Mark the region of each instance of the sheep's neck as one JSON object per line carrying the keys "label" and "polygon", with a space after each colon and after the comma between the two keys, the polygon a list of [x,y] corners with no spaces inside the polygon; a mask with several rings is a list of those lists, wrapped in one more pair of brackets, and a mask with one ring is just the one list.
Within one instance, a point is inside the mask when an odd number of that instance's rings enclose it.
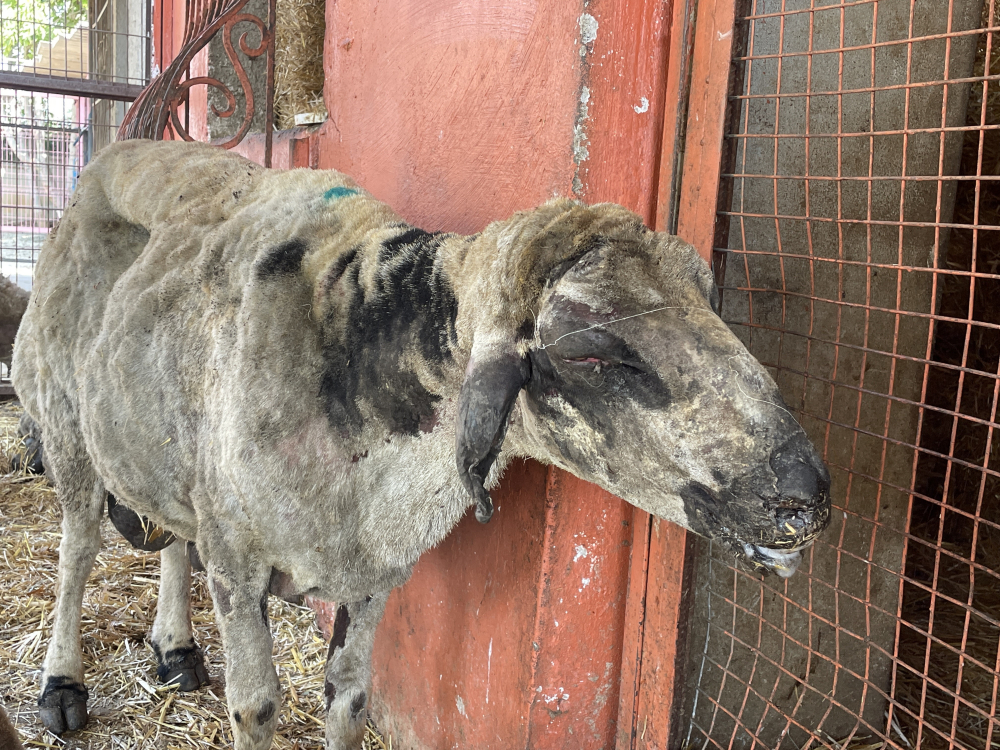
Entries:
{"label": "sheep's neck", "polygon": [[458,301],[437,260],[442,245],[458,239],[451,235],[434,234],[403,225],[373,233],[362,242],[341,253],[330,265],[324,278],[324,367],[322,390],[331,423],[359,431],[365,419],[373,416],[383,421],[391,432],[414,435],[431,430],[436,422],[436,406],[457,374],[453,351],[457,345],[455,329]]}

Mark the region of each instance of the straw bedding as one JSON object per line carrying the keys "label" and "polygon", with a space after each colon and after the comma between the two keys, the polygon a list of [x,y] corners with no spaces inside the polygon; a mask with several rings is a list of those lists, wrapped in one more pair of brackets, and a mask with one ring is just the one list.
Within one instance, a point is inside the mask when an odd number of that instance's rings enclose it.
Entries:
{"label": "straw bedding", "polygon": [[323,95],[324,78],[323,61],[323,50],[325,30],[325,4],[319,0],[277,0],[276,11],[275,66],[275,86],[274,97],[275,121],[279,130],[296,126],[296,115],[311,115],[310,123],[322,122],[327,116]]}
{"label": "straw bedding", "polygon": [[[54,491],[45,479],[8,474],[0,479],[0,698],[27,747],[118,748],[159,750],[227,748],[233,746],[225,702],[224,659],[204,575],[196,572],[192,604],[196,639],[203,649],[212,682],[210,688],[187,694],[162,685],[155,679],[155,658],[145,639],[155,613],[159,567],[158,554],[135,551],[106,520],[103,527],[104,545],[89,581],[83,608],[83,647],[91,719],[85,730],[59,738],[42,729],[35,706],[40,669],[49,635],[57,574],[60,514]],[[269,611],[274,637],[274,659],[284,693],[274,749],[323,747],[323,669],[328,648],[315,625],[315,613],[271,597]],[[0,474],[9,471],[8,455],[17,447],[16,428],[20,409],[9,404],[0,406]],[[391,750],[391,740],[384,741],[369,724],[364,750]]]}

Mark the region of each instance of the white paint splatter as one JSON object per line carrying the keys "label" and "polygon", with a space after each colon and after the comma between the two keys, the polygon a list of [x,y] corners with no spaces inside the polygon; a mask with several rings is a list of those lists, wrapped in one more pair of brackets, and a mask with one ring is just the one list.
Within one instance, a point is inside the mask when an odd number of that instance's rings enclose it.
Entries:
{"label": "white paint splatter", "polygon": [[641,97],[639,105],[633,105],[633,110],[638,114],[646,113],[649,109],[649,100],[645,97]]}
{"label": "white paint splatter", "polygon": [[575,555],[573,561],[574,563],[588,556],[588,550],[582,545],[576,545],[575,550]]}
{"label": "white paint splatter", "polygon": [[492,643],[493,639],[491,638],[489,643],[488,652],[488,667],[487,678],[486,701],[485,699],[486,705],[489,705],[490,677],[491,671]]}
{"label": "white paint splatter", "polygon": [[592,579],[584,577],[586,578],[582,578],[582,588],[586,588],[590,583]]}
{"label": "white paint splatter", "polygon": [[732,34],[732,30],[724,32],[718,31],[717,34],[717,40],[722,41],[729,38]]}
{"label": "white paint splatter", "polygon": [[582,86],[580,96],[580,104],[574,126],[574,131],[573,150],[575,163],[579,164],[589,159],[588,138],[586,130],[586,124],[589,114],[589,109],[588,105],[590,98],[590,92],[589,87]]}
{"label": "white paint splatter", "polygon": [[463,717],[468,718],[465,709],[464,702],[461,696],[456,695],[456,705],[459,712]]}
{"label": "white paint splatter", "polygon": [[598,22],[591,14],[584,13],[578,19],[581,41],[582,45],[588,45],[596,40],[599,26]]}
{"label": "white paint splatter", "polygon": [[557,701],[561,703],[563,701],[569,700],[570,696],[569,694],[565,692],[563,687],[559,687],[553,694],[542,694],[542,698],[547,705]]}

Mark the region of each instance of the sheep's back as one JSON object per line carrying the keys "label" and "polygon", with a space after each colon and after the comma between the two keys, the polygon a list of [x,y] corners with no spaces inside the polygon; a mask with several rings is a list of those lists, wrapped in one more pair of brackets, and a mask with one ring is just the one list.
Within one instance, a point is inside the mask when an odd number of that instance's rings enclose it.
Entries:
{"label": "sheep's back", "polygon": [[[129,142],[111,147],[87,171],[58,231],[44,249],[21,352],[19,383],[30,395],[26,404],[46,432],[83,450],[108,489],[142,515],[188,539],[199,539],[198,518],[227,519],[284,555],[292,546],[310,550],[307,562],[288,561],[296,576],[344,570],[344,559],[373,558],[373,567],[350,576],[397,582],[416,553],[397,544],[361,545],[370,528],[386,529],[387,518],[362,515],[355,499],[376,492],[387,496],[386,512],[405,515],[412,503],[432,502],[437,512],[443,478],[399,461],[399,454],[453,470],[453,427],[434,437],[346,436],[331,425],[319,388],[325,367],[318,291],[328,267],[370,232],[400,219],[336,173],[263,171],[217,148]],[[455,482],[455,503],[428,531],[435,542],[458,519],[467,501]],[[349,592],[359,585],[352,577],[306,582],[325,591]]]}

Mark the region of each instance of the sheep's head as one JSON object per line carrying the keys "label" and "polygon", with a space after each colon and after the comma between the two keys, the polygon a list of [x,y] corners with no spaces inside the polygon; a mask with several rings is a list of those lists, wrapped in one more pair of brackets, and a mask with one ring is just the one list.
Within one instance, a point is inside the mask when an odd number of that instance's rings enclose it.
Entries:
{"label": "sheep's head", "polygon": [[[529,453],[595,483],[644,510],[726,544],[756,566],[788,577],[795,571],[804,550],[828,524],[830,513],[829,474],[804,432],[784,404],[772,379],[717,315],[718,295],[709,269],[689,245],[672,236],[649,231],[634,217],[616,228],[573,238],[580,251],[550,275],[527,336],[528,345],[487,360],[490,364],[478,367],[474,351],[463,393],[459,440],[459,467],[463,467],[463,442],[479,443],[480,477],[496,455],[504,433],[481,429],[509,410],[519,392],[517,438]],[[492,417],[483,419],[484,406],[493,403]],[[587,211],[623,210],[598,206]],[[478,464],[466,459],[465,470]]]}

